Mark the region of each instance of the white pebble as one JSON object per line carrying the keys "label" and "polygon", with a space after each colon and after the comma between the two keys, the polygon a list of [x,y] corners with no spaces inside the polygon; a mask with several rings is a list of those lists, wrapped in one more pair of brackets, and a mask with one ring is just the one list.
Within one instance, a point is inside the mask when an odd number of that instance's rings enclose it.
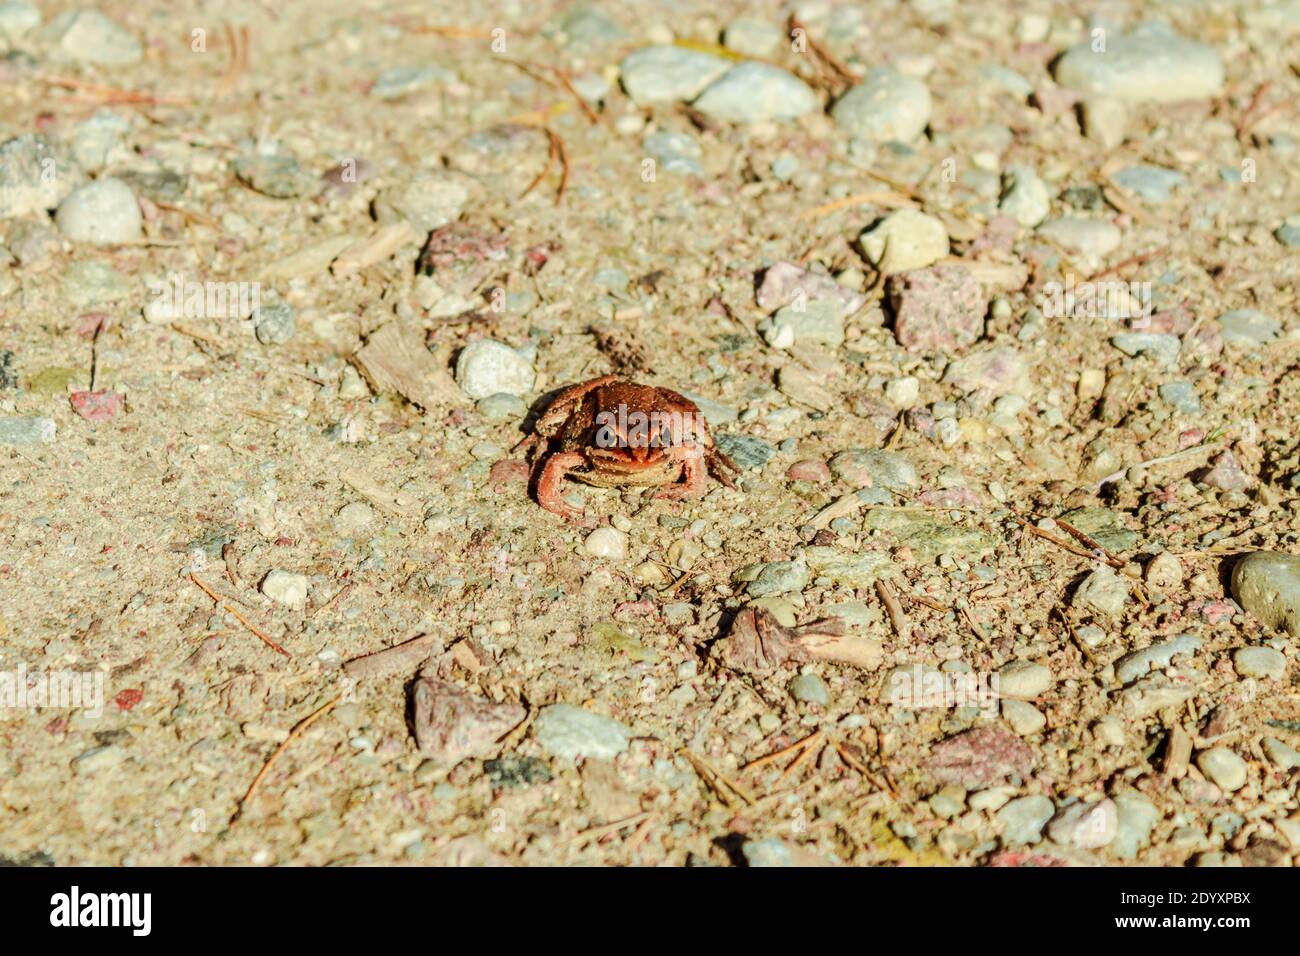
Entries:
{"label": "white pebble", "polygon": [[591,532],[585,540],[584,547],[589,554],[595,557],[616,560],[620,560],[626,557],[628,536],[614,527],[602,527]]}

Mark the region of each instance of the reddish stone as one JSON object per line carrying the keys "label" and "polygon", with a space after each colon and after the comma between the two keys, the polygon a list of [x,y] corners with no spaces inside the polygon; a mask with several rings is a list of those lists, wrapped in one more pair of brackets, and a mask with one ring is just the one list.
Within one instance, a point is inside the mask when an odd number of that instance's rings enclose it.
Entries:
{"label": "reddish stone", "polygon": [[988,301],[981,284],[965,269],[955,265],[939,265],[892,275],[887,284],[887,295],[894,317],[894,334],[900,345],[913,352],[937,352],[963,349],[978,340],[983,333]]}

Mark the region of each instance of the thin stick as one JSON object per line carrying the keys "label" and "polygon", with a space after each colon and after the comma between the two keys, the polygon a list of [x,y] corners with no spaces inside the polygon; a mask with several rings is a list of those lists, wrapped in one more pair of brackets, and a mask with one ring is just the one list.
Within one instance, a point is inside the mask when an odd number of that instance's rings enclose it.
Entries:
{"label": "thin stick", "polygon": [[251,632],[274,650],[287,657],[293,656],[277,643],[250,622],[236,609],[220,597],[212,590],[197,579],[192,572],[189,576],[191,581],[213,599],[216,603],[233,616]]}
{"label": "thin stick", "polygon": [[893,590],[884,579],[878,579],[875,583],[875,589],[885,607],[893,627],[900,640],[910,643],[911,637],[910,625],[898,599]]}
{"label": "thin stick", "polygon": [[342,701],[343,697],[340,695],[317,709],[293,727],[286,738],[277,748],[263,766],[239,802],[236,812],[231,819],[232,824],[239,819],[246,804],[250,801],[271,768],[292,742],[306,731],[314,722],[327,713]]}
{"label": "thin stick", "polygon": [[749,762],[741,768],[741,773],[748,773],[791,753],[810,746],[816,741],[823,737],[823,731],[817,731],[804,738],[772,753]]}
{"label": "thin stick", "polygon": [[545,166],[528,186],[520,195],[520,199],[526,197],[545,177],[549,172],[557,158],[558,153],[555,139],[549,136],[549,129],[548,132],[548,142],[549,148],[548,157]]}
{"label": "thin stick", "polygon": [[798,19],[795,14],[791,14],[789,21],[790,31],[801,30],[811,51],[820,62],[827,67],[842,81],[849,84],[857,83],[857,77],[851,72],[821,44],[813,38],[809,30]]}
{"label": "thin stick", "polygon": [[598,840],[606,836],[613,834],[626,827],[642,823],[652,817],[652,811],[645,811],[629,817],[609,823],[592,827],[577,834],[570,842],[575,844],[580,843],[584,844],[594,839]]}
{"label": "thin stick", "polygon": [[837,742],[832,742],[832,746],[843,761],[850,767],[860,774],[877,790],[883,791],[888,788],[875,777],[865,765],[849,754],[843,746]]}
{"label": "thin stick", "polygon": [[846,207],[871,203],[891,208],[911,207],[915,204],[911,197],[892,191],[876,191],[856,194],[813,207],[801,213],[798,217],[801,220],[813,219]]}
{"label": "thin stick", "polygon": [[724,776],[701,758],[688,749],[680,751],[688,760],[704,780],[719,796],[730,807],[732,802],[728,795],[728,791],[740,797],[746,804],[753,805],[755,800],[747,791]]}
{"label": "thin stick", "polygon": [[552,140],[557,150],[562,170],[561,179],[555,198],[555,206],[560,204],[567,188],[570,176],[570,166],[567,149],[564,140],[548,127],[544,129]]}
{"label": "thin stick", "polygon": [[1103,555],[1110,566],[1116,569],[1122,569],[1126,566],[1124,562],[1094,539],[1063,520],[1058,518],[1053,521],[1061,528],[1085,546]]}
{"label": "thin stick", "polygon": [[821,751],[822,747],[809,745],[800,751],[800,752],[791,762],[772,785],[773,789],[777,788],[810,756]]}

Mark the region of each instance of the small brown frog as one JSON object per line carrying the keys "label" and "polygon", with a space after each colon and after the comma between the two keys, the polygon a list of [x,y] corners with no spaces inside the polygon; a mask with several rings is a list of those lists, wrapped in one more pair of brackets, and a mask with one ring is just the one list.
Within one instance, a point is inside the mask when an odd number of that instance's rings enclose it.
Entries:
{"label": "small brown frog", "polygon": [[536,486],[537,501],[549,511],[581,523],[584,514],[566,503],[560,496],[564,477],[601,487],[660,487],[654,497],[676,499],[700,497],[706,490],[706,473],[732,489],[736,487],[732,476],[741,470],[731,459],[716,448],[702,413],[695,404],[673,390],[628,382],[610,374],[564,389],[553,399],[519,447],[545,444],[545,450],[537,457]]}

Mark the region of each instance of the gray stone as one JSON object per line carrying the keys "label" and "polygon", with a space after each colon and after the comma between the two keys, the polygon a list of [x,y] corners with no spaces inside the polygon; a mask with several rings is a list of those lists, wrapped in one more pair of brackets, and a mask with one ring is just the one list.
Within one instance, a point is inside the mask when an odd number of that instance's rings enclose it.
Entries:
{"label": "gray stone", "polygon": [[723,44],[729,49],[744,56],[759,59],[771,57],[785,40],[785,35],[780,27],[770,22],[749,17],[738,17],[726,26],[723,33]]}
{"label": "gray stone", "polygon": [[838,453],[830,459],[829,466],[835,476],[857,487],[880,487],[895,492],[909,492],[919,487],[919,475],[915,466],[903,454],[883,449],[850,449]]}
{"label": "gray stone", "polygon": [[87,119],[78,124],[74,130],[71,148],[73,157],[83,169],[97,171],[105,165],[112,150],[116,148],[130,127],[126,120],[106,109],[101,109]]}
{"label": "gray stone", "polygon": [[103,303],[120,301],[136,293],[138,289],[136,283],[104,262],[96,261],[83,261],[69,264],[63,275],[61,286],[64,295],[70,303],[79,308],[84,308]]}
{"label": "gray stone", "polygon": [[1114,796],[1116,811],[1116,828],[1114,840],[1110,843],[1110,850],[1118,859],[1129,860],[1135,858],[1141,847],[1147,844],[1151,833],[1161,816],[1160,811],[1142,794],[1133,791]]}
{"label": "gray stone", "polygon": [[627,726],[611,718],[572,705],[560,703],[544,707],[538,715],[533,729],[540,746],[548,755],[562,759],[573,760],[582,757],[596,759],[612,759],[626,750],[633,733]]}
{"label": "gray stone", "polygon": [[41,31],[41,38],[50,46],[52,58],[59,61],[86,63],[110,66],[128,65],[140,62],[143,57],[143,47],[138,39],[115,21],[96,10],[85,9],[65,12],[54,19]]}
{"label": "gray stone", "polygon": [[1254,309],[1241,309],[1228,312],[1218,317],[1221,337],[1226,344],[1248,348],[1268,344],[1282,334],[1282,326],[1280,322]]}
{"label": "gray stone", "polygon": [[452,172],[440,172],[425,175],[386,193],[375,203],[379,220],[386,223],[398,217],[406,219],[419,233],[426,233],[457,220],[471,196],[471,181],[468,177]]}
{"label": "gray stone", "polygon": [[25,445],[54,442],[57,428],[54,419],[38,416],[0,416],[0,445]]}
{"label": "gray stone", "polygon": [[1205,44],[1180,38],[1163,23],[1143,24],[1126,36],[1106,35],[1104,52],[1095,51],[1090,40],[1072,47],[1056,64],[1055,77],[1061,85],[1090,94],[1110,96],[1128,102],[1167,102],[1207,98],[1219,95],[1224,82],[1224,66],[1218,51]]}
{"label": "gray stone", "polygon": [[729,457],[744,470],[761,470],[776,455],[776,448],[768,442],[755,436],[732,433],[719,433],[714,436],[715,446]]}
{"label": "gray stone", "polygon": [[1153,670],[1158,670],[1168,667],[1176,658],[1194,656],[1202,647],[1202,639],[1192,635],[1181,635],[1172,639],[1154,644],[1123,656],[1115,664],[1115,676],[1123,683],[1128,684],[1145,676]]}
{"label": "gray stone", "polygon": [[921,135],[930,119],[932,103],[928,88],[920,81],[887,68],[873,70],[860,84],[851,88],[839,98],[830,111],[837,125],[851,136],[858,136],[881,142],[892,141],[911,142]]}
{"label": "gray stone", "polygon": [[820,104],[815,92],[796,76],[769,64],[750,61],[738,64],[707,88],[692,104],[700,112],[715,119],[735,123],[748,123],[778,120],[790,120],[817,110]]}
{"label": "gray stone", "polygon": [[289,341],[295,332],[294,310],[288,302],[277,301],[255,309],[251,316],[256,337],[263,345],[280,345]]}
{"label": "gray stone", "polygon": [[1120,186],[1136,193],[1144,198],[1153,202],[1162,203],[1168,201],[1172,190],[1186,181],[1186,177],[1177,171],[1146,164],[1135,164],[1118,170],[1112,177],[1113,181]]}
{"label": "gray stone", "polygon": [[1270,647],[1249,647],[1239,649],[1234,652],[1233,659],[1234,667],[1240,676],[1249,678],[1283,680],[1286,669],[1286,657],[1280,652]]}
{"label": "gray stone", "polygon": [[[774,328],[785,327],[790,329],[795,343],[804,344],[814,343],[835,346],[842,345],[845,339],[843,310],[841,304],[836,300],[821,299],[788,305],[778,310],[769,323]],[[760,330],[766,331],[765,326],[760,326]]]}
{"label": "gray stone", "polygon": [[283,154],[249,154],[237,158],[233,161],[232,168],[239,179],[256,191],[273,198],[289,199],[311,195],[322,189],[323,181],[291,156]]}
{"label": "gray stone", "polygon": [[1002,830],[1002,841],[1004,845],[1011,846],[1034,844],[1042,840],[1042,830],[1055,811],[1052,801],[1048,797],[1040,795],[1032,795],[1011,800],[998,809],[995,816]]}
{"label": "gray stone", "polygon": [[789,867],[794,866],[793,858],[789,847],[778,838],[769,838],[760,840],[747,840],[742,847],[742,852],[745,857],[747,865],[751,867]]}
{"label": "gray stone", "polygon": [[479,339],[469,344],[461,351],[456,364],[456,381],[469,397],[478,399],[501,393],[523,397],[532,390],[535,380],[535,372],[531,362],[517,351],[495,340]]}
{"label": "gray stone", "polygon": [[32,4],[25,2],[8,2],[0,4],[0,36],[6,37],[11,41],[16,40],[40,25],[42,18],[39,9]]}
{"label": "gray stone", "polygon": [[1048,825],[1048,835],[1056,843],[1081,849],[1096,849],[1107,845],[1114,840],[1117,828],[1117,809],[1112,799],[1104,798],[1094,803],[1076,802],[1061,809]]}
{"label": "gray stone", "polygon": [[687,134],[675,131],[660,129],[646,136],[643,140],[642,145],[647,154],[655,160],[659,169],[668,172],[698,175],[703,175],[703,167],[699,161],[703,151],[698,142]]}
{"label": "gray stone", "polygon": [[72,190],[85,181],[84,172],[63,150],[40,134],[25,134],[5,141],[0,147],[0,219],[10,219],[55,208]]}
{"label": "gray stone", "polygon": [[1147,355],[1167,367],[1176,366],[1181,349],[1181,342],[1176,335],[1161,333],[1130,332],[1115,335],[1109,340],[1113,346],[1130,356]]}
{"label": "gray stone", "polygon": [[944,554],[960,556],[970,560],[977,560],[992,552],[997,546],[996,539],[974,527],[963,527],[951,524],[920,508],[896,507],[872,507],[863,520],[864,530],[891,533],[899,545],[909,548],[918,562],[929,562]]}
{"label": "gray stone", "polygon": [[448,69],[429,64],[401,65],[389,67],[382,71],[376,79],[369,92],[371,96],[381,99],[394,99],[452,81],[456,78]]}
{"label": "gray stone", "polygon": [[873,586],[877,579],[897,575],[901,571],[887,555],[876,551],[867,551],[855,554],[845,552],[831,546],[813,546],[805,549],[805,560],[816,576],[847,587],[866,588]]}
{"label": "gray stone", "polygon": [[479,400],[476,404],[476,410],[486,421],[499,422],[514,421],[522,419],[527,414],[527,404],[517,396],[505,393],[495,393]]}
{"label": "gray stone", "polygon": [[1195,415],[1201,413],[1201,406],[1199,397],[1192,383],[1185,380],[1180,380],[1159,385],[1158,392],[1160,398],[1184,414]]}
{"label": "gray stone", "polygon": [[815,674],[800,674],[790,681],[788,689],[791,697],[797,701],[827,707],[831,703],[830,690],[822,679]]}
{"label": "gray stone", "polygon": [[1292,637],[1300,637],[1300,556],[1282,553],[1256,552],[1240,560],[1233,568],[1231,580],[1232,595],[1242,608],[1270,628],[1286,630]]}
{"label": "gray stone", "polygon": [[1040,224],[1035,232],[1059,244],[1068,251],[1082,256],[1091,264],[1095,264],[1119,247],[1121,239],[1120,229],[1108,221],[1073,217],[1063,217],[1048,220]]}
{"label": "gray stone", "polygon": [[693,99],[731,68],[731,61],[711,54],[673,45],[652,45],[637,50],[627,56],[619,66],[623,87],[633,101],[641,106]]}
{"label": "gray stone", "polygon": [[1109,567],[1100,567],[1090,573],[1079,586],[1074,595],[1072,602],[1073,606],[1094,614],[1112,618],[1121,616],[1129,595],[1130,584],[1127,579],[1119,575]]}
{"label": "gray stone", "polygon": [[800,592],[807,586],[809,575],[808,567],[804,562],[784,561],[760,565],[755,577],[749,581],[746,590],[751,597],[775,596]]}

